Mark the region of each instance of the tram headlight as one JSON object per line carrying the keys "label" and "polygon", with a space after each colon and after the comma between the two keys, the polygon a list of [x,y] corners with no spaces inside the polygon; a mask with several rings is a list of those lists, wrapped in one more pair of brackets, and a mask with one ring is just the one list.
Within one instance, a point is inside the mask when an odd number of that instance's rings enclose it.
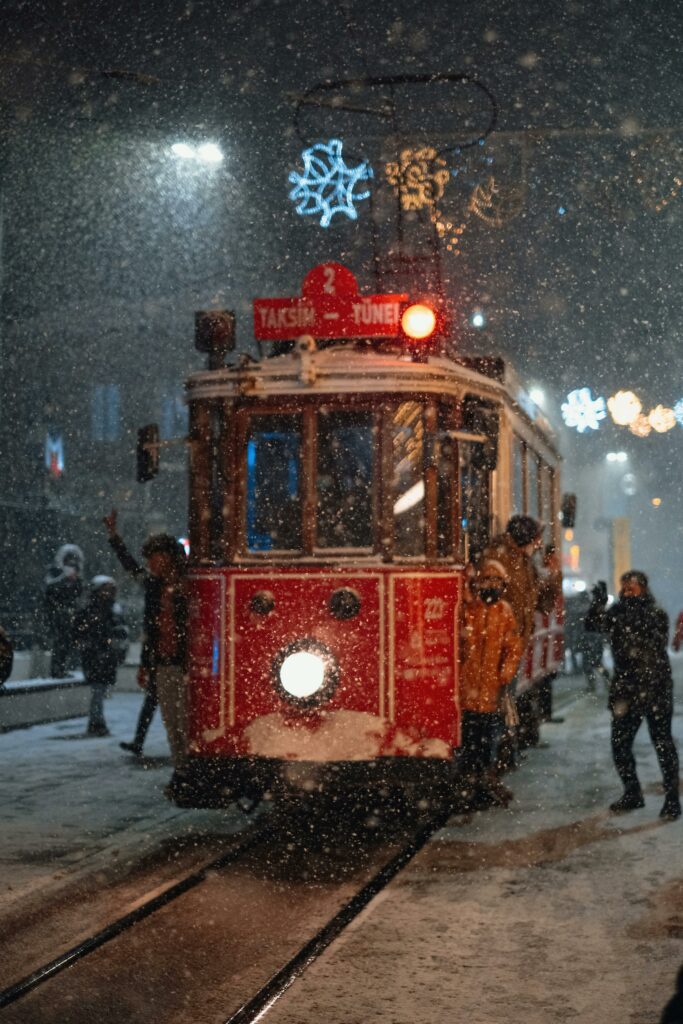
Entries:
{"label": "tram headlight", "polygon": [[326,646],[313,639],[308,638],[293,643],[279,652],[273,663],[273,673],[277,687],[284,698],[298,705],[307,706],[318,704],[328,699],[336,687],[338,680],[338,666],[332,654]]}

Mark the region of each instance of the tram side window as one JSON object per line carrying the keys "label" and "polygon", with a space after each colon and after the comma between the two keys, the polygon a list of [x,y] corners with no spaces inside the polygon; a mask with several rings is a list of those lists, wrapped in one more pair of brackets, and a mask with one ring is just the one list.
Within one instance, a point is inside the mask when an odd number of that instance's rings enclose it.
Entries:
{"label": "tram side window", "polygon": [[483,463],[481,445],[476,443],[462,442],[458,448],[460,455],[461,534],[463,542],[463,555],[467,560],[472,554],[483,550],[488,542],[490,531],[490,500],[489,471]]}
{"label": "tram side window", "polygon": [[251,419],[247,439],[246,464],[246,525],[248,550],[256,552],[275,550],[300,550],[302,546],[301,458],[303,418],[300,414],[285,415],[258,415]]}
{"label": "tram side window", "polygon": [[373,490],[375,444],[372,412],[321,411],[318,416],[317,455],[317,546],[321,548],[372,548],[374,539]]}
{"label": "tram side window", "polygon": [[541,508],[539,486],[539,465],[538,458],[532,449],[527,448],[528,497],[528,511],[530,515],[537,519],[541,519]]}
{"label": "tram side window", "polygon": [[525,513],[524,476],[523,462],[524,454],[524,449],[523,442],[517,437],[513,437],[513,444],[512,490],[512,512],[518,514]]}
{"label": "tram side window", "polygon": [[457,492],[457,465],[458,453],[457,442],[448,436],[453,414],[451,408],[441,405],[438,414],[439,437],[437,467],[437,552],[440,557],[449,557],[453,555],[454,539],[454,528],[455,500]]}
{"label": "tram side window", "polygon": [[417,556],[425,553],[425,491],[424,468],[424,427],[423,408],[418,402],[404,402],[394,410],[392,422],[393,485],[394,553],[398,556]]}

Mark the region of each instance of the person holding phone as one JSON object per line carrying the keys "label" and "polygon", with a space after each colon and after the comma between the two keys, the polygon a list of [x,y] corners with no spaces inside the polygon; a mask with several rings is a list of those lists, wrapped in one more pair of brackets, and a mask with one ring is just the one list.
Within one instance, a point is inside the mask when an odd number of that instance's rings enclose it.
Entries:
{"label": "person holding phone", "polygon": [[665,799],[659,817],[675,821],[681,814],[678,753],[672,734],[673,694],[673,677],[667,651],[669,621],[666,612],[657,606],[651,593],[647,576],[638,570],[630,570],[622,575],[619,599],[608,609],[607,585],[601,580],[592,591],[592,603],[585,620],[586,630],[603,633],[610,642],[614,663],[614,673],[609,692],[609,707],[612,714],[611,741],[614,764],[624,786],[624,794],[609,807],[616,814],[644,807],[644,798],[637,774],[633,748],[636,733],[645,718],[659,762],[664,784]]}

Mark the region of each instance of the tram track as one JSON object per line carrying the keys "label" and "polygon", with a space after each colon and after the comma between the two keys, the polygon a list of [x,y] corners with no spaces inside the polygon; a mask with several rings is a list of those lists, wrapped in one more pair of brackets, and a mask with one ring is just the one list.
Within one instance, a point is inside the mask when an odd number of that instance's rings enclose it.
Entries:
{"label": "tram track", "polygon": [[[215,886],[228,868],[236,868],[250,856],[278,859],[282,853],[268,844],[273,842],[272,825],[254,828],[243,841],[90,937],[67,950],[0,992],[0,1008],[14,1021],[46,1022],[54,1020],[83,1021],[91,1019],[93,1005],[101,1006],[94,989],[108,990],[106,976],[111,960],[103,960],[103,947],[108,947],[107,957],[127,961],[135,958],[135,954],[121,952],[121,943],[133,942],[143,929],[136,927],[153,918],[162,918],[182,902],[179,898],[199,889],[210,876]],[[350,892],[347,878],[324,894],[324,912],[319,905],[297,925],[302,933],[294,950],[287,949],[263,972],[258,984],[250,984],[240,999],[240,965],[227,965],[235,970],[238,986],[216,994],[210,1018],[230,1024],[244,1024],[261,1019],[301,975],[411,860],[447,819],[445,811],[415,829],[397,848],[396,840],[387,853],[386,843],[372,852],[359,880],[355,877]],[[124,994],[121,1006],[108,1020],[137,1020],[138,1016],[122,1008],[132,998]],[[245,896],[245,905],[232,907],[229,916],[233,921],[247,921],[249,899]],[[159,931],[168,936],[183,926],[182,914],[172,926],[159,924]],[[148,995],[150,1002],[157,1002],[152,981]],[[68,1005],[71,1011],[66,1017],[59,1008]],[[155,955],[163,959],[164,950],[161,945]],[[260,928],[267,929],[267,907],[266,914]],[[233,937],[223,940],[232,949]],[[73,1002],[81,1007],[74,1017]],[[145,981],[142,975],[137,983],[144,988]],[[79,966],[87,973],[78,978]],[[212,982],[207,978],[206,986],[209,990]],[[190,921],[193,912],[185,911]],[[267,903],[268,887],[263,898]],[[202,988],[194,978],[195,987]]]}
{"label": "tram track", "polygon": [[265,828],[257,825],[251,828],[243,840],[179,881],[172,884],[153,897],[145,900],[132,911],[116,919],[96,933],[67,949],[54,958],[40,966],[16,982],[0,991],[0,1010],[16,1002],[29,993],[120,935],[206,880],[211,872],[217,871],[245,855],[263,836]]}

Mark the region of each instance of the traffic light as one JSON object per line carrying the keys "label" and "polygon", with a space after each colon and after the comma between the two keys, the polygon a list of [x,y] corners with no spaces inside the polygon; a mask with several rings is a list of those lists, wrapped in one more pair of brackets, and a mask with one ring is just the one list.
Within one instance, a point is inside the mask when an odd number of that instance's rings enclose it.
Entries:
{"label": "traffic light", "polygon": [[143,483],[152,479],[158,475],[160,460],[160,436],[158,424],[149,424],[138,429],[136,453],[137,457],[137,469],[136,478],[138,482]]}
{"label": "traffic light", "polygon": [[445,336],[446,319],[441,303],[429,298],[423,300],[412,302],[403,309],[400,322],[402,338],[406,347],[411,351],[413,358],[420,359],[440,350]]}
{"label": "traffic light", "polygon": [[199,351],[209,354],[209,369],[216,369],[221,367],[226,353],[233,350],[235,346],[235,315],[233,311],[227,310],[205,310],[195,312],[195,348]]}

